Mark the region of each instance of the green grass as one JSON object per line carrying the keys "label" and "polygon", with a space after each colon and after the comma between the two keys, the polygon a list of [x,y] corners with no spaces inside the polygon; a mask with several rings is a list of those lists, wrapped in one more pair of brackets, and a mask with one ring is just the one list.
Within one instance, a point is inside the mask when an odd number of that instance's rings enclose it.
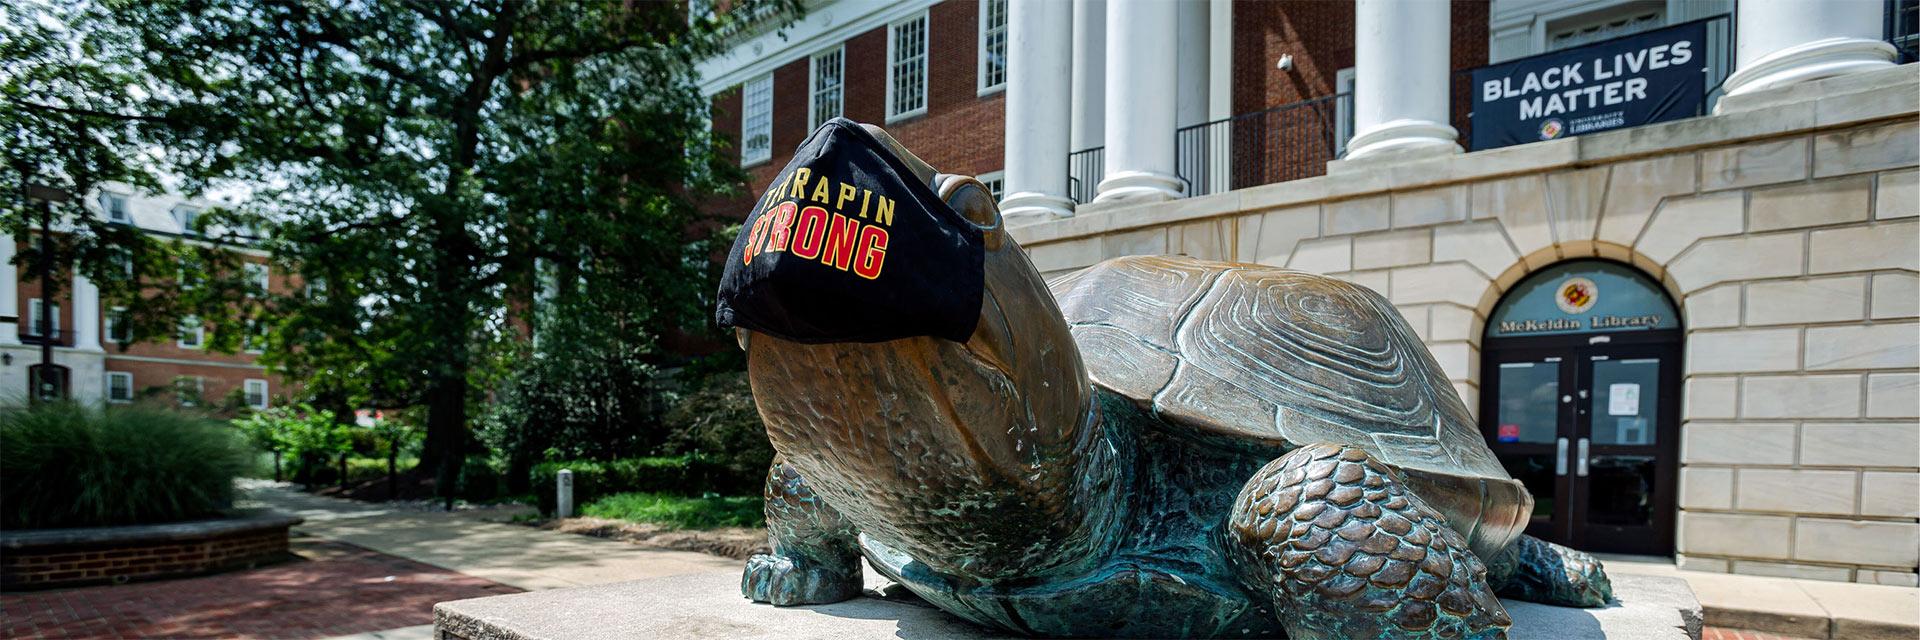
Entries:
{"label": "green grass", "polygon": [[678,529],[709,529],[725,527],[763,527],[765,523],[762,498],[755,496],[722,496],[690,497],[659,493],[631,492],[605,496],[583,506],[580,513],[586,516],[655,524]]}

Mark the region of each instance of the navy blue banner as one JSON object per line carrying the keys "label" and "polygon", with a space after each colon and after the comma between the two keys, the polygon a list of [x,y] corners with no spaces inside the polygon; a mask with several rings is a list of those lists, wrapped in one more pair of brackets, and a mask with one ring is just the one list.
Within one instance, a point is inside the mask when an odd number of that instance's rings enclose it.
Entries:
{"label": "navy blue banner", "polygon": [[1696,116],[1705,95],[1707,23],[1701,20],[1582,47],[1545,54],[1473,70],[1472,149],[1482,150]]}

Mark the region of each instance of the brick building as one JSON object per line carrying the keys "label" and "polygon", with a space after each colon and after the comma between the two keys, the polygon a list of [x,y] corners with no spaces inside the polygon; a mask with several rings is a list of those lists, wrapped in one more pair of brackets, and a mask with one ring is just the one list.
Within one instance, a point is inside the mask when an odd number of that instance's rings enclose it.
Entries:
{"label": "brick building", "polygon": [[[52,343],[54,364],[66,368],[66,396],[85,403],[126,403],[148,399],[184,406],[218,406],[234,395],[241,405],[263,409],[290,395],[285,380],[256,363],[259,351],[243,346],[241,353],[222,353],[208,349],[214,331],[231,330],[185,318],[175,336],[133,336],[114,318],[123,309],[102,304],[98,287],[83,275],[64,267],[54,269],[60,295],[52,300],[42,299],[40,273],[31,265],[11,265],[16,253],[27,249],[29,238],[0,243],[0,338],[0,404],[17,404],[29,397],[37,379],[36,367],[41,361],[43,344]],[[87,201],[88,212],[117,224],[131,225],[159,238],[199,242],[190,230],[194,216],[209,205],[208,201],[167,196],[149,197],[123,185],[110,184]],[[248,248],[233,248],[242,255],[248,277],[263,290],[284,293],[294,286],[294,279],[269,267],[265,252]]]}
{"label": "brick building", "polygon": [[[998,194],[1011,233],[1050,277],[1126,254],[1174,254],[1285,267],[1342,278],[1375,289],[1399,308],[1477,416],[1487,443],[1536,498],[1529,533],[1584,549],[1670,556],[1683,568],[1915,586],[1920,576],[1920,210],[1920,67],[1913,66],[1917,3],[1736,0],[1549,0],[1324,2],[924,0],[896,2],[811,2],[808,16],[784,32],[753,35],[700,68],[718,133],[738,141],[758,193],[824,112],[882,125],[941,172],[980,175]],[[1476,147],[1474,130],[1494,131],[1492,113],[1478,113],[1472,72],[1559,56],[1569,60],[1685,30],[1695,94],[1661,119],[1572,133],[1540,121],[1538,143]]]}

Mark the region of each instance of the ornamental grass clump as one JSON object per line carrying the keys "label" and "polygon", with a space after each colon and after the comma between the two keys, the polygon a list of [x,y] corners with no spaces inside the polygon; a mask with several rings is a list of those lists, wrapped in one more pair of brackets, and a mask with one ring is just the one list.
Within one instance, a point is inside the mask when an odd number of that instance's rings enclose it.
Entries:
{"label": "ornamental grass clump", "polygon": [[0,527],[12,529],[110,526],[167,522],[214,516],[231,505],[234,492],[233,479],[249,467],[251,453],[235,430],[211,420],[150,407],[97,408],[59,402],[27,408],[0,409]]}

